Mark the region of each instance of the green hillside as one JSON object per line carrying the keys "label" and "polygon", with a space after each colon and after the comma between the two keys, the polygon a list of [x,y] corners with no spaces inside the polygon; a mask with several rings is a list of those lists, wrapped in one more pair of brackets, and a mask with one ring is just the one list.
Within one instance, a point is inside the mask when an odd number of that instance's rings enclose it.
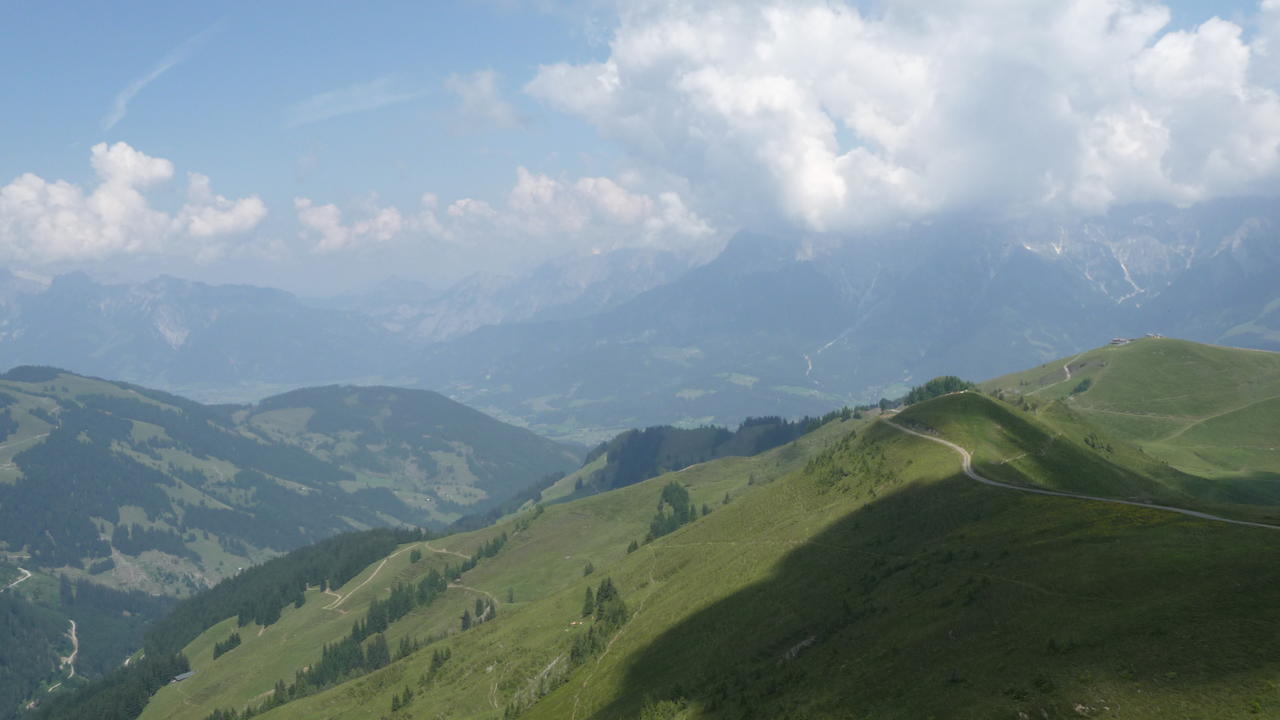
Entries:
{"label": "green hillside", "polygon": [[983,384],[984,389],[1020,395],[1040,409],[1039,417],[1058,431],[1081,438],[1091,434],[1123,455],[1137,453],[1179,472],[1165,472],[1165,481],[1176,494],[1190,494],[1199,503],[1230,513],[1276,519],[1272,506],[1280,504],[1280,361],[1280,353],[1232,349],[1177,340],[1144,338],[1122,346],[1108,346]]}
{"label": "green hillside", "polygon": [[30,565],[112,586],[179,594],[200,589],[250,564],[341,531],[387,525],[443,525],[536,483],[544,476],[573,469],[577,458],[563,447],[431,393],[380,388],[322,388],[276,397],[250,408],[210,407],[141,387],[80,376],[50,368],[23,367],[0,376],[0,549],[30,553]]}
{"label": "green hillside", "polygon": [[[958,453],[931,440],[944,438],[971,451],[980,476],[1017,486],[1206,509],[1252,511],[1252,520],[1276,513],[1262,502],[1228,502],[1211,491],[1243,481],[1233,468],[1199,476],[1166,460],[1125,425],[1094,425],[1076,406],[1088,400],[1141,410],[1142,393],[1126,392],[1117,352],[1151,352],[1144,378],[1175,375],[1159,363],[1238,362],[1237,381],[1265,387],[1270,366],[1201,345],[1150,341],[1159,354],[1138,344],[1081,355],[1096,379],[1071,400],[1045,368],[985,387],[1005,400],[972,391],[945,395],[906,408],[891,419],[832,421],[798,440],[754,457],[715,460],[581,500],[528,509],[495,527],[403,546],[335,590],[312,589],[272,625],[239,627],[240,645],[214,660],[213,648],[237,629],[234,617],[204,633],[185,649],[196,675],[159,690],[142,717],[202,719],[258,707],[263,718],[1076,718],[1250,718],[1280,715],[1280,529],[1243,526],[1147,507],[1041,495],[982,484],[964,475]],[[332,685],[298,685],[299,673],[390,601],[393,587],[418,584],[434,570],[454,577],[440,596],[418,605],[361,643],[371,658],[376,644],[405,649]],[[595,612],[583,614],[588,587],[596,593]],[[611,587],[617,595],[602,607],[597,598]],[[477,559],[472,569],[456,571],[464,556]],[[1201,443],[1236,441],[1223,432]],[[465,631],[458,619],[475,612]]]}
{"label": "green hillside", "polygon": [[523,429],[499,421],[434,392],[384,387],[333,386],[300,390],[268,398],[251,407],[234,409],[232,416],[238,426],[270,442],[278,442],[300,447],[347,470],[353,476],[342,484],[345,489],[386,488],[423,515],[429,523],[442,527],[467,514],[486,511],[545,477],[562,474],[577,466],[579,457],[568,448]]}

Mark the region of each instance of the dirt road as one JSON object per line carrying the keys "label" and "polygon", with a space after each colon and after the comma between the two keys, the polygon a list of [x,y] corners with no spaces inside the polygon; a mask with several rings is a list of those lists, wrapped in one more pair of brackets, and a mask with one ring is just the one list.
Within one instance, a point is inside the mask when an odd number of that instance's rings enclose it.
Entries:
{"label": "dirt road", "polygon": [[977,473],[972,466],[972,457],[966,449],[952,442],[907,428],[887,419],[882,421],[898,430],[945,446],[961,455],[964,475],[982,484],[1003,489],[1042,495],[1071,498],[1120,505],[1125,505],[1172,512],[1204,520],[1275,530],[1280,530],[1280,526],[1248,521],[1225,518],[1197,511],[1176,507],[1057,491],[1015,485],[989,479]]}

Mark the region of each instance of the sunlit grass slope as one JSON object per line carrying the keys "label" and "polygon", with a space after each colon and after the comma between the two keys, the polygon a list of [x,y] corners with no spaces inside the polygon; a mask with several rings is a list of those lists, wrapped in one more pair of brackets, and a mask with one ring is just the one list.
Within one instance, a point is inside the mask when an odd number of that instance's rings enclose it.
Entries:
{"label": "sunlit grass slope", "polygon": [[[390,628],[386,636],[393,649],[406,636],[425,642],[448,631],[452,635],[381,671],[316,696],[294,701],[264,717],[370,716],[370,707],[389,712],[391,693],[418,686],[434,651],[448,646],[454,655],[431,685],[430,696],[414,703],[414,712],[429,706],[452,717],[486,717],[498,712],[564,652],[581,612],[584,589],[630,559],[646,557],[647,548],[627,555],[628,544],[645,538],[662,486],[674,480],[687,485],[694,503],[712,510],[702,523],[734,506],[755,488],[801,468],[808,458],[863,422],[833,423],[787,446],[750,458],[728,458],[571,503],[547,506],[539,515],[531,510],[496,527],[405,547],[374,575],[381,563],[376,563],[336,592],[341,596],[356,590],[340,607],[346,614],[326,609],[336,598],[310,590],[303,608],[286,610],[279,622],[259,634],[256,625],[239,629],[243,644],[214,661],[211,648],[235,629],[234,618],[208,631],[185,648],[196,676],[161,690],[148,706],[142,718],[203,718],[216,709],[239,709],[266,698],[277,680],[292,682],[295,671],[318,660],[324,643],[340,640],[365,613],[372,597],[385,597],[395,580],[416,582],[432,568],[457,563],[489,539],[507,531],[511,540],[497,556],[483,561],[434,604],[417,609]],[[498,600],[498,618],[460,635],[458,617],[482,594]],[[409,563],[415,546],[424,553],[419,563]],[[583,577],[588,562],[597,568],[592,575]]]}
{"label": "sunlit grass slope", "polygon": [[[1123,346],[1109,346],[983,384],[984,389],[1017,393],[1039,407],[1039,419],[1078,441],[1092,433],[1116,452],[1136,451],[1196,478],[1170,482],[1203,501],[1247,514],[1259,512],[1259,506],[1280,504],[1280,354],[1219,347],[1168,339],[1142,339]],[[1072,370],[1067,380],[1064,365]]]}
{"label": "sunlit grass slope", "polygon": [[[378,672],[264,714],[267,718],[391,718],[392,697],[412,687],[416,699],[393,717],[413,718],[502,717],[513,703],[549,692],[519,716],[531,718],[936,718],[1061,717],[1180,718],[1263,717],[1280,713],[1280,532],[1204,521],[1152,509],[1108,505],[979,486],[959,473],[959,458],[949,450],[881,424],[828,426],[816,436],[757,458],[708,463],[676,475],[712,513],[635,551],[626,554],[626,542],[642,534],[661,488],[672,476],[549,509],[515,533],[506,549],[462,578],[466,586],[504,599],[497,620],[454,634]],[[238,707],[316,655],[322,640],[306,639],[307,652],[284,649],[291,617],[312,617],[342,634],[366,602],[353,597],[346,617],[322,620],[324,597],[309,598],[261,637],[281,647],[246,645],[210,663],[207,648],[229,629],[215,629],[189,647],[198,675],[188,682],[163,689],[144,717],[203,717],[215,707]],[[1043,440],[1044,428],[1033,416],[975,393],[944,397],[907,409],[897,420],[970,444],[983,471]],[[564,676],[585,588],[607,575],[618,585],[633,614],[604,651]],[[1003,480],[1070,486],[1095,480],[1065,480],[1080,447],[1038,464],[1006,463]],[[456,622],[458,607],[434,606],[390,630],[423,636]],[[1163,484],[1108,456],[1086,465],[1134,488]],[[501,527],[432,542],[434,548],[468,552]],[[453,658],[432,678],[427,668],[433,648],[450,647]],[[368,583],[361,592],[386,592],[383,579]],[[259,662],[256,672],[234,668],[240,662]],[[426,571],[396,564],[404,577]]]}

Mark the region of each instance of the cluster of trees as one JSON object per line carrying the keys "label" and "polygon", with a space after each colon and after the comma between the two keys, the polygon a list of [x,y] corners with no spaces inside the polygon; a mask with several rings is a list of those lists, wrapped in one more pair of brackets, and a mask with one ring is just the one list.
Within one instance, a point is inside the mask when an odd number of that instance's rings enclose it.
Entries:
{"label": "cluster of trees", "polygon": [[15,593],[0,593],[0,669],[3,669],[4,682],[0,683],[0,718],[15,717],[22,701],[33,696],[58,667],[60,653],[59,641],[67,629],[66,621],[51,610],[34,605]]}
{"label": "cluster of trees", "polygon": [[373,459],[360,450],[370,445],[386,447],[381,453],[412,457],[417,464],[433,474],[437,471],[431,453],[436,451],[455,452],[458,442],[472,448],[467,455],[468,470],[478,478],[480,487],[487,489],[493,497],[471,506],[441,505],[466,512],[489,511],[507,502],[506,489],[524,486],[530,480],[568,469],[572,462],[559,446],[526,430],[514,428],[434,392],[384,387],[358,388],[334,386],[299,390],[264,400],[254,409],[258,412],[287,408],[303,407],[312,409],[307,431],[331,435],[341,432],[356,432],[356,449],[339,460],[357,465]]}
{"label": "cluster of trees", "polygon": [[[354,478],[350,473],[297,447],[275,443],[263,443],[236,432],[226,419],[211,409],[186,400],[173,409],[127,397],[102,395],[89,395],[76,398],[84,407],[106,412],[115,417],[141,421],[162,427],[167,435],[197,458],[233,458],[238,466],[257,470],[274,476],[312,486],[318,483],[331,484]],[[165,396],[166,404],[175,405],[176,398]]]}
{"label": "cluster of trees", "polygon": [[181,536],[171,530],[158,528],[147,528],[134,525],[117,525],[113,531],[111,541],[113,547],[123,553],[136,556],[147,550],[156,550],[180,557],[186,557],[198,562],[200,558],[198,554],[186,547]]}
{"label": "cluster of trees", "polygon": [[599,584],[594,593],[588,586],[584,600],[583,616],[593,618],[593,622],[586,632],[574,637],[570,650],[570,663],[576,667],[603,650],[609,639],[629,618],[629,611],[620,594],[610,578],[606,577]]}
{"label": "cluster of trees", "polygon": [[682,526],[695,520],[698,516],[697,508],[690,500],[689,492],[678,483],[673,481],[667,484],[662,490],[656,515],[651,521],[649,531],[646,537],[647,542],[672,532]]}
{"label": "cluster of trees", "polygon": [[393,713],[397,712],[401,709],[409,706],[412,702],[414,698],[414,694],[410,688],[405,687],[402,693],[398,693],[394,695],[391,704],[391,710]]}
{"label": "cluster of trees", "polygon": [[975,388],[975,384],[955,376],[942,376],[932,379],[920,386],[913,387],[901,400],[901,404],[910,405],[943,395]]}
{"label": "cluster of trees", "polygon": [[[485,542],[475,554],[457,566],[447,566],[443,573],[432,568],[416,586],[404,583],[395,583],[387,600],[373,599],[364,618],[357,621],[344,639],[324,646],[320,660],[307,668],[296,671],[294,683],[287,685],[282,682],[272,696],[258,706],[248,707],[241,711],[220,710],[209,716],[207,720],[246,720],[289,701],[306,696],[350,679],[379,669],[389,664],[393,659],[384,634],[388,627],[409,613],[414,607],[429,605],[446,591],[449,578],[457,578],[465,571],[474,568],[480,559],[493,557],[504,547],[508,539],[505,532]],[[475,618],[469,610],[463,611],[462,630],[496,616],[496,605],[490,600],[477,600]],[[418,642],[404,638],[395,656],[397,660],[417,650]],[[438,651],[433,657],[433,668],[448,659],[448,655],[440,656]]]}
{"label": "cluster of trees", "polygon": [[728,456],[750,456],[788,443],[833,420],[847,420],[856,413],[853,409],[845,407],[818,418],[806,417],[793,421],[777,416],[748,418],[734,431],[719,427],[704,427],[692,429],[659,426],[627,431],[596,447],[588,454],[584,465],[607,453],[607,463],[580,487],[575,488],[575,496],[628,486],[670,471],[679,470],[694,464]]}
{"label": "cluster of trees", "polygon": [[402,618],[416,606],[425,606],[434,602],[447,589],[447,581],[445,576],[433,568],[417,586],[397,582],[392,588],[387,600],[373,599],[364,619],[356,622],[353,626],[350,635],[353,640],[360,642],[372,635],[383,632],[393,623]]}
{"label": "cluster of trees", "polygon": [[215,660],[226,653],[240,645],[242,641],[238,632],[232,632],[226,640],[215,643],[212,656]]}
{"label": "cluster of trees", "polygon": [[1113,453],[1113,446],[1095,433],[1091,432],[1084,437],[1084,443],[1091,448],[1100,452]]}
{"label": "cluster of trees", "polygon": [[95,720],[131,720],[139,716],[152,695],[176,676],[190,670],[187,658],[179,653],[148,655],[126,667],[119,668],[88,684],[75,693],[61,693],[50,696],[32,716],[33,720],[82,720],[89,717]]}
{"label": "cluster of trees", "polygon": [[324,645],[320,660],[308,668],[296,672],[294,683],[287,684],[282,680],[278,680],[270,696],[257,705],[249,706],[240,711],[232,709],[219,709],[207,716],[207,720],[247,720],[299,698],[304,697],[341,682],[383,668],[393,660],[384,634],[378,633],[371,636],[366,643],[349,636],[335,643]]}
{"label": "cluster of trees", "polygon": [[504,547],[508,540],[506,531],[482,544],[475,554],[456,566],[451,565],[446,567],[445,575],[449,578],[458,578],[464,573],[474,568],[481,559],[494,557]]}
{"label": "cluster of trees", "polygon": [[496,617],[497,610],[496,605],[491,599],[483,598],[477,598],[475,602],[475,616],[472,615],[470,609],[466,609],[461,617],[461,630],[466,631],[479,624],[491,620]]}
{"label": "cluster of trees", "polygon": [[12,434],[18,430],[18,423],[12,416],[11,412],[7,408],[0,411],[0,442],[8,439]]}
{"label": "cluster of trees", "polygon": [[[336,536],[249,569],[204,592],[179,602],[168,615],[154,623],[145,633],[143,659],[113,671],[75,693],[55,696],[35,717],[39,720],[69,720],[90,717],[100,720],[131,720],[139,715],[153,692],[190,667],[179,651],[194,638],[223,619],[249,608],[248,618],[277,620],[281,609],[309,586],[339,587],[377,559],[390,553],[397,545],[426,537],[421,530],[382,528]],[[77,583],[75,594],[88,600],[91,593],[106,591],[86,582],[82,591]],[[79,623],[81,636],[98,623]],[[224,717],[239,717],[234,712]],[[267,702],[277,702],[275,695]],[[380,657],[375,648],[375,661]]]}
{"label": "cluster of trees", "polygon": [[425,532],[418,529],[379,528],[335,536],[268,561],[225,580],[209,590],[180,602],[171,613],[148,631],[146,641],[147,654],[176,652],[205,630],[228,616],[237,616],[242,626],[252,621],[266,626],[276,621],[284,607],[303,598],[303,592],[309,585],[326,589],[343,585],[371,563],[393,551],[397,545],[426,538]]}
{"label": "cluster of trees", "polygon": [[504,720],[513,720],[535,703],[567,681],[572,671],[603,651],[609,640],[629,620],[630,612],[610,577],[605,577],[594,590],[589,585],[585,591],[582,618],[591,618],[591,625],[571,639],[567,663],[554,662],[540,675],[537,683],[515,694],[506,706],[503,716]]}
{"label": "cluster of trees", "polygon": [[138,505],[151,519],[170,508],[169,496],[161,489],[173,483],[166,475],[113,450],[113,442],[129,440],[132,423],[103,413],[65,406],[59,416],[61,425],[54,427],[46,439],[15,456],[13,460],[23,475],[14,485],[0,484],[0,538],[12,547],[27,547],[35,563],[47,567],[80,566],[82,558],[99,558],[109,555],[111,549],[89,517],[116,517],[119,505]]}
{"label": "cluster of trees", "polygon": [[[82,579],[72,582],[64,576],[59,583],[59,608],[68,618],[76,621],[80,647],[76,663],[77,675],[92,676],[107,672],[118,666],[121,658],[135,650],[142,641],[148,625],[168,612],[174,605],[174,599],[163,596],[154,596],[141,591],[119,591]],[[65,621],[59,631],[59,637],[68,630]]]}

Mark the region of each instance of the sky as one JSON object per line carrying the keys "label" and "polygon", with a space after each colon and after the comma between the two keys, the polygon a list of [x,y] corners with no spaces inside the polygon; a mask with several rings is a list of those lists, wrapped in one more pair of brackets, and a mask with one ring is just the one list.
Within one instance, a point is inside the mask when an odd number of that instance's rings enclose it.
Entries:
{"label": "sky", "polygon": [[703,255],[740,229],[849,236],[948,212],[1101,214],[1124,204],[1150,202],[1188,205],[1217,197],[1280,193],[1280,0],[1218,2],[1111,0],[952,0],[603,2],[369,2],[0,2],[0,176],[0,266],[44,276],[81,269],[105,280],[136,281],[165,273],[212,282],[249,282],[320,295],[372,286],[391,275],[443,286],[473,272],[512,272],[554,257],[640,246]]}

